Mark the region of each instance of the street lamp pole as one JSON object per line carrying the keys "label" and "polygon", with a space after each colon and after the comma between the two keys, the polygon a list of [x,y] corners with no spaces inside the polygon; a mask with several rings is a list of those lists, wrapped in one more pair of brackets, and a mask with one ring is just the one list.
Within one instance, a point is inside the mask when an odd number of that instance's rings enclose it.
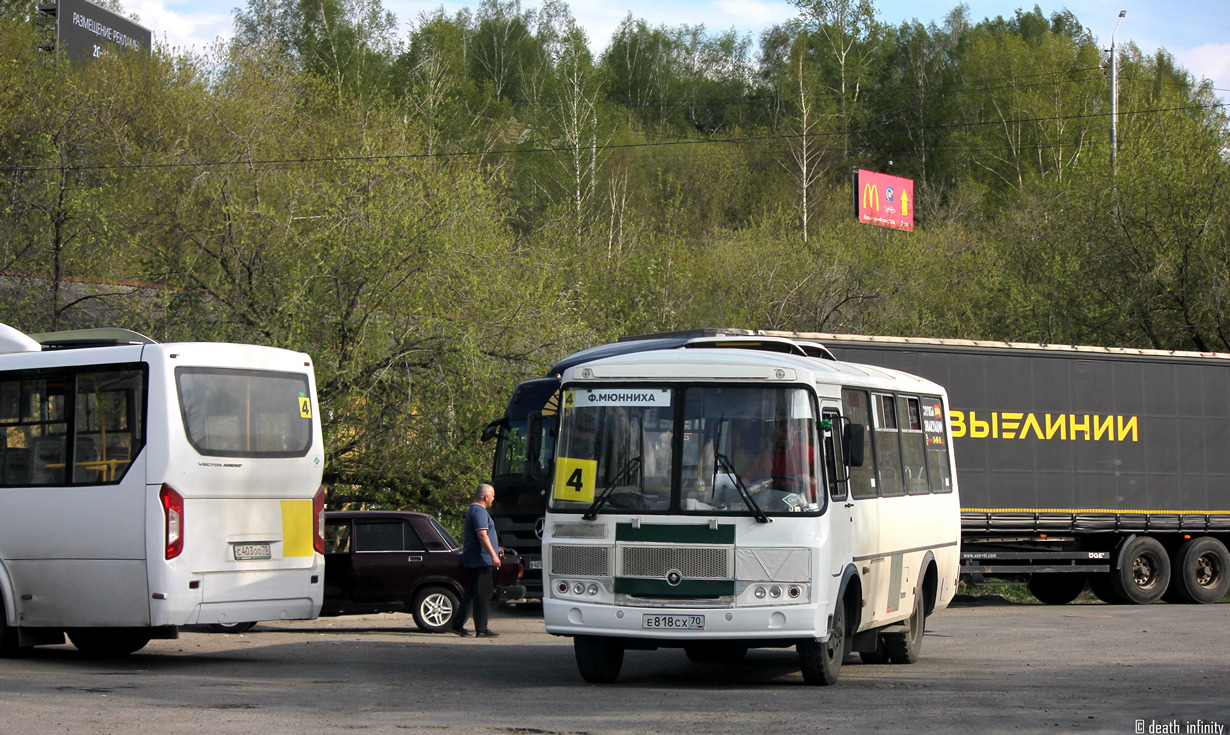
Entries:
{"label": "street lamp pole", "polygon": [[1118,61],[1115,43],[1115,38],[1118,28],[1126,14],[1126,10],[1121,10],[1118,15],[1119,19],[1111,36],[1110,54],[1111,60],[1111,114],[1110,137],[1110,163],[1112,175],[1115,167],[1117,147],[1118,97]]}

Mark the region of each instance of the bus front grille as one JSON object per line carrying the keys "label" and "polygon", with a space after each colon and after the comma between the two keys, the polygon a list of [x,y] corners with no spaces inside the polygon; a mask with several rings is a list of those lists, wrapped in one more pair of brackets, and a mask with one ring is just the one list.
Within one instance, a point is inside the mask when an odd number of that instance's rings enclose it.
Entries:
{"label": "bus front grille", "polygon": [[622,546],[621,550],[618,577],[665,578],[671,571],[678,571],[685,579],[733,579],[732,549],[728,547],[705,547],[685,545],[681,546]]}
{"label": "bus front grille", "polygon": [[550,573],[556,575],[594,577],[610,577],[612,565],[611,560],[613,547],[607,546],[579,545],[551,545]]}

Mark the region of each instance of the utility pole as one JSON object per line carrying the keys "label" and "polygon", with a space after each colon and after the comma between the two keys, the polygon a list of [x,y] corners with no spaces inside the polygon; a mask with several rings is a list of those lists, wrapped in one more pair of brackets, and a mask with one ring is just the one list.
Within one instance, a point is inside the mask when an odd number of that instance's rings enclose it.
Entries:
{"label": "utility pole", "polygon": [[1126,10],[1121,10],[1118,15],[1119,19],[1111,36],[1110,54],[1111,64],[1111,113],[1110,136],[1110,165],[1112,174],[1114,173],[1116,160],[1117,144],[1118,100],[1118,63],[1115,42],[1115,38],[1118,28],[1126,14]]}

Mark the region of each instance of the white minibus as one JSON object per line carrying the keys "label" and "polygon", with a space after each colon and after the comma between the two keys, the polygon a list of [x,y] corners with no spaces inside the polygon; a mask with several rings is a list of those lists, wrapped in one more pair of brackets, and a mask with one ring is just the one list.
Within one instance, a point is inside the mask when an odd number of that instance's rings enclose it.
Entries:
{"label": "white minibus", "polygon": [[[544,529],[544,613],[547,632],[572,637],[579,671],[588,682],[609,682],[618,677],[625,651],[680,647],[694,661],[739,662],[751,647],[795,647],[806,684],[835,683],[845,655],[855,650],[869,663],[913,663],[920,654],[927,616],[945,607],[955,592],[958,574],[960,511],[944,388],[900,371],[836,361],[822,346],[783,338],[717,338],[582,361],[563,371],[553,479]],[[531,434],[532,447],[545,439]]]}
{"label": "white minibus", "polygon": [[0,324],[0,655],[12,655],[29,646],[63,643],[65,635],[83,652],[113,656],[139,650],[152,638],[175,638],[180,626],[194,624],[232,625],[264,620],[315,618],[323,595],[323,448],[311,359],[305,354],[263,346],[205,343],[160,344],[127,330],[101,329],[30,335]]}

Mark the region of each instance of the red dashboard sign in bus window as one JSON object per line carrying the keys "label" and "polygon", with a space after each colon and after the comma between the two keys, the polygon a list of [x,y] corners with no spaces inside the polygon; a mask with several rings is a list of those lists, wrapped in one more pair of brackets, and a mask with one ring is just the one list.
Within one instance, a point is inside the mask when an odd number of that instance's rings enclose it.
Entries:
{"label": "red dashboard sign in bus window", "polygon": [[859,222],[904,230],[913,230],[915,205],[913,180],[859,169],[855,173],[854,189],[856,218]]}

